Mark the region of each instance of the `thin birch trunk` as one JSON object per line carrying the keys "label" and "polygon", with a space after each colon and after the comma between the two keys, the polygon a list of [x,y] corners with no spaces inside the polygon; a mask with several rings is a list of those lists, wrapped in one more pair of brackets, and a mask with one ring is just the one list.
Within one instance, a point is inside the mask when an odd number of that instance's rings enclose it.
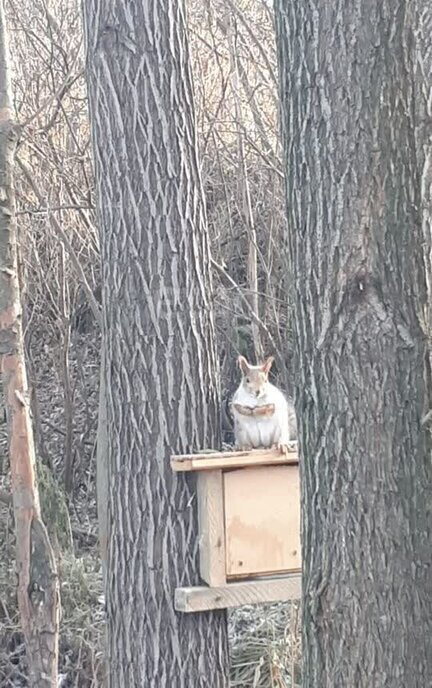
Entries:
{"label": "thin birch trunk", "polygon": [[1,1],[0,6],[0,348],[2,379],[7,408],[9,437],[9,450],[16,535],[16,558],[18,578],[18,601],[21,623],[25,638],[29,669],[29,683],[32,688],[55,688],[57,683],[58,639],[60,603],[56,563],[46,530],[41,518],[35,475],[35,455],[33,434],[29,411],[28,389],[24,353],[20,293],[17,269],[17,235],[13,178],[13,163],[16,139],[16,132],[13,121],[9,63],[4,7]]}

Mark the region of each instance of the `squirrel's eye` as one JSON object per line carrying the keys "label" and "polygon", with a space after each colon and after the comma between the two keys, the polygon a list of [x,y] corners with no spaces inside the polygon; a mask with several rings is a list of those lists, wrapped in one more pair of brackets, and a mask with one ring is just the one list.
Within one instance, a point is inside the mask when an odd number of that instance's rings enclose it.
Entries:
{"label": "squirrel's eye", "polygon": [[246,377],[246,382],[249,383],[250,383],[250,378],[248,377]]}

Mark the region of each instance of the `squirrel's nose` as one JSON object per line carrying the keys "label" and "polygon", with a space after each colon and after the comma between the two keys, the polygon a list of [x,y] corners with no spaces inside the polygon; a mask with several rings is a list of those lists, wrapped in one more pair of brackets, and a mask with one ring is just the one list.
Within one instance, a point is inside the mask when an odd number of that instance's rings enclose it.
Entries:
{"label": "squirrel's nose", "polygon": [[260,392],[260,390],[256,390],[255,395],[256,393],[257,398],[259,396]]}

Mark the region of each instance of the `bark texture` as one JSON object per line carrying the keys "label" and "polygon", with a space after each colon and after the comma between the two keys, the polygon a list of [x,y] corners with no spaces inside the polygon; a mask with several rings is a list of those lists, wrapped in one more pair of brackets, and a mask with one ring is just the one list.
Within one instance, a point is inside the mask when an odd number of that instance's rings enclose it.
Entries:
{"label": "bark texture", "polygon": [[41,519],[37,487],[35,481],[35,455],[33,434],[29,411],[28,389],[24,355],[21,306],[17,262],[17,235],[15,217],[15,201],[13,181],[13,164],[16,139],[16,131],[13,120],[7,39],[3,1],[0,3],[0,349],[2,381],[8,418],[9,451],[16,536],[16,559],[18,578],[17,595],[21,622],[26,644],[29,672],[29,684],[31,688],[57,688],[57,676],[59,616],[59,591],[55,559],[44,524]]}
{"label": "bark texture", "polygon": [[100,362],[99,400],[97,438],[96,467],[97,508],[100,552],[104,580],[105,586],[107,581],[108,534],[108,511],[109,489],[108,452],[107,404],[106,393],[106,377],[107,373],[105,360],[104,345],[104,338],[102,334],[102,346]]}
{"label": "bark texture", "polygon": [[432,130],[431,126],[432,116],[432,6],[428,0],[416,0],[417,16],[416,49],[417,62],[416,66],[415,93],[416,115],[415,125],[416,143],[421,183],[421,204],[426,264],[426,273],[428,289],[428,305],[427,322],[429,330],[429,335],[432,341],[432,313],[431,309],[432,289]]}
{"label": "bark texture", "polygon": [[208,239],[196,147],[192,89],[182,1],[160,0],[149,4],[140,0],[86,0],[85,7],[88,78],[103,263],[103,309],[106,367],[107,437],[110,493],[108,515],[109,527],[107,593],[110,673],[110,686],[174,686],[178,688],[220,687],[228,684],[226,620],[224,612],[184,615],[174,612],[174,587],[198,583],[198,542],[194,485],[170,472],[169,455],[219,444],[219,405],[212,313]]}
{"label": "bark texture", "polygon": [[430,436],[420,421],[430,406],[430,375],[423,323],[426,303],[425,275],[421,244],[420,188],[414,137],[414,4],[400,0],[360,0],[349,3],[276,0],[276,10],[289,227],[289,256],[295,306],[297,412],[302,466],[303,640],[305,688],[406,688],[432,685],[432,585],[430,547],[432,532],[432,481]]}

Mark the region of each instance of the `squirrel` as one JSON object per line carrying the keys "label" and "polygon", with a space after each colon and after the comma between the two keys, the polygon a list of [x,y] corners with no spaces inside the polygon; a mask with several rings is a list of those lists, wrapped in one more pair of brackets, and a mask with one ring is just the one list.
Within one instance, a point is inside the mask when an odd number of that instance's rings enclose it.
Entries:
{"label": "squirrel", "polygon": [[248,450],[259,447],[266,448],[276,447],[283,453],[297,437],[296,420],[293,406],[279,389],[268,381],[268,377],[274,358],[270,356],[264,363],[257,365],[250,365],[244,356],[239,356],[238,363],[242,374],[242,378],[239,386],[233,397],[231,406],[234,419],[234,431],[236,448],[240,450]]}

